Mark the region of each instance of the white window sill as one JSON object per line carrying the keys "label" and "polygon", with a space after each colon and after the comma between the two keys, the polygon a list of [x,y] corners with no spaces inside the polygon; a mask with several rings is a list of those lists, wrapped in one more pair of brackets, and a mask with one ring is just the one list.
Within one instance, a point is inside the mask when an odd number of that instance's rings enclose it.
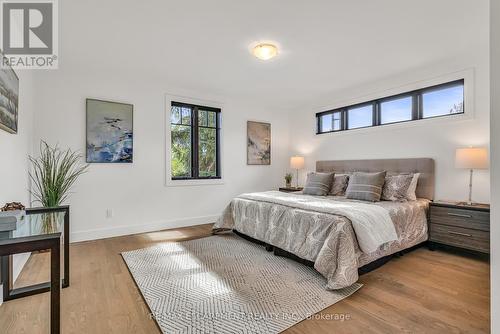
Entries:
{"label": "white window sill", "polygon": [[206,179],[184,180],[173,180],[169,178],[166,182],[166,186],[169,187],[173,187],[194,186],[202,186],[219,185],[223,185],[225,180],[221,179]]}

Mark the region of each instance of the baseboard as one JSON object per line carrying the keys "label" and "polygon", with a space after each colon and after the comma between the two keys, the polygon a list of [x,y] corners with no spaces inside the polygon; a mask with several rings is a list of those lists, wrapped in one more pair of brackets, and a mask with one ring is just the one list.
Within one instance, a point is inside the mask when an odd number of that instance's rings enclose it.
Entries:
{"label": "baseboard", "polygon": [[192,217],[183,219],[159,221],[146,224],[136,225],[125,225],[80,231],[70,232],[70,243],[93,240],[127,235],[150,232],[168,229],[214,223],[220,215],[208,215],[210,216]]}

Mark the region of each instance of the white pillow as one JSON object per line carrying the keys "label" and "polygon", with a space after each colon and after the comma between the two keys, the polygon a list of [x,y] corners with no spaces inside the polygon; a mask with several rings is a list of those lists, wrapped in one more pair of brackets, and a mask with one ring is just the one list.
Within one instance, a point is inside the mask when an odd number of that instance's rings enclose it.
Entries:
{"label": "white pillow", "polygon": [[406,198],[411,201],[415,201],[417,199],[416,194],[416,190],[420,173],[414,173],[413,176],[413,178],[408,189],[407,193]]}

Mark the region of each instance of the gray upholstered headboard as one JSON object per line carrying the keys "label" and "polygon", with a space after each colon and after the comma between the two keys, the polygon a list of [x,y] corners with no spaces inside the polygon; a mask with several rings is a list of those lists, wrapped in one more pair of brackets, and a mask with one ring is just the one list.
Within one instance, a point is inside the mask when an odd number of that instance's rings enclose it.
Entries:
{"label": "gray upholstered headboard", "polygon": [[435,176],[434,167],[434,160],[430,158],[409,158],[407,159],[384,159],[362,160],[344,160],[334,161],[336,160],[320,161],[316,161],[316,170],[319,172],[329,172],[342,173],[358,171],[371,172],[383,171],[401,173],[421,173],[416,190],[417,197],[432,200],[434,199]]}

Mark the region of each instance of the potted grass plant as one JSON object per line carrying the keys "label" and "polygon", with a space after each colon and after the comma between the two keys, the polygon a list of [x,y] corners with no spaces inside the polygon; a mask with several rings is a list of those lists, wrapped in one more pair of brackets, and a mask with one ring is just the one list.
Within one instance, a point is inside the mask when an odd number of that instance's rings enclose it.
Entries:
{"label": "potted grass plant", "polygon": [[[57,207],[67,200],[71,189],[79,177],[87,171],[88,165],[82,163],[82,155],[69,149],[63,150],[57,146],[51,147],[44,141],[40,141],[40,153],[39,157],[28,156],[31,166],[29,176],[32,182],[31,193],[34,198],[35,202],[39,202],[43,207]],[[45,215],[42,220],[42,229],[49,233],[53,228],[55,217],[54,213]]]}
{"label": "potted grass plant", "polygon": [[291,173],[287,173],[285,176],[286,188],[291,188],[291,184],[292,180],[293,177]]}

